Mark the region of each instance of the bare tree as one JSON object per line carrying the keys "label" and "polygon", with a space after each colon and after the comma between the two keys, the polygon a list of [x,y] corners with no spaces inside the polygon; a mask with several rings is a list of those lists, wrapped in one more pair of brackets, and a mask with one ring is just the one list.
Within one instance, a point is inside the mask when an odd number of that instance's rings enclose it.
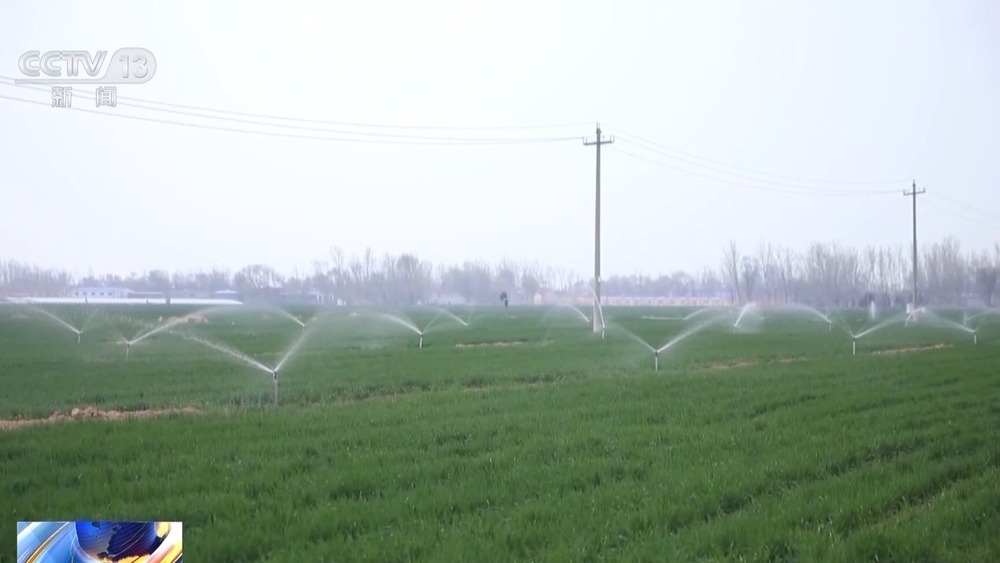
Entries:
{"label": "bare tree", "polygon": [[498,294],[502,291],[506,292],[510,295],[514,294],[518,287],[518,281],[520,277],[520,267],[517,263],[510,259],[505,257],[500,262],[495,269],[494,280],[494,292]]}
{"label": "bare tree", "polygon": [[796,286],[799,267],[799,256],[790,248],[785,247],[780,249],[779,254],[779,277],[783,299],[786,303],[797,300],[797,295]]}
{"label": "bare tree", "polygon": [[280,275],[271,267],[261,264],[253,264],[245,267],[239,271],[234,276],[234,285],[242,292],[245,297],[252,298],[258,298],[266,295],[273,290],[281,287],[283,281]]}
{"label": "bare tree", "polygon": [[989,252],[984,252],[977,256],[970,257],[970,269],[974,271],[974,281],[976,290],[986,307],[993,307],[993,298],[998,287],[998,280],[1000,280],[1000,246],[998,246],[996,254],[992,257]]}
{"label": "bare tree", "polygon": [[760,267],[756,259],[748,256],[744,256],[741,262],[740,273],[744,289],[744,296],[747,303],[752,302],[755,285],[759,277]]}
{"label": "bare tree", "polygon": [[758,253],[757,260],[760,270],[761,284],[766,302],[776,302],[777,298],[780,275],[779,271],[780,269],[775,248],[772,244],[761,242],[758,248]]}
{"label": "bare tree", "polygon": [[410,304],[415,304],[426,299],[431,283],[431,265],[420,260],[413,254],[404,254],[397,258],[395,266],[403,298]]}
{"label": "bare tree", "polygon": [[522,274],[520,285],[527,301],[527,303],[531,304],[541,288],[541,283],[532,271],[524,270]]}
{"label": "bare tree", "polygon": [[961,304],[965,288],[968,264],[962,255],[959,241],[950,237],[941,241],[933,243],[925,248],[922,262],[924,299],[933,305]]}
{"label": "bare tree", "polygon": [[724,249],[724,256],[722,266],[722,270],[726,275],[732,295],[733,302],[737,304],[743,304],[744,300],[742,296],[740,284],[740,265],[741,255],[734,240],[731,240]]}

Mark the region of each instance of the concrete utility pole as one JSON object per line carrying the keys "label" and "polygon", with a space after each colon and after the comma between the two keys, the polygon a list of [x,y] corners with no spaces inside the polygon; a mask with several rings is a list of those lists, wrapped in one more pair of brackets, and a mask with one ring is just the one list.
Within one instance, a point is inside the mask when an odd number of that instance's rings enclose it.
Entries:
{"label": "concrete utility pole", "polygon": [[594,284],[594,300],[593,329],[595,333],[602,333],[604,329],[602,316],[599,310],[601,298],[600,257],[600,245],[601,237],[600,228],[601,210],[600,206],[601,198],[600,184],[601,178],[601,145],[614,143],[614,137],[603,138],[599,122],[596,127],[596,139],[592,141],[584,140],[584,146],[596,145],[596,195],[595,218],[595,261]]}
{"label": "concrete utility pole", "polygon": [[915,321],[916,318],[917,300],[918,266],[917,233],[916,211],[917,209],[917,195],[925,193],[925,189],[917,190],[915,181],[914,179],[912,191],[904,191],[903,196],[912,196],[912,217],[913,239],[913,247],[912,251],[913,267],[912,294],[912,309],[911,314]]}

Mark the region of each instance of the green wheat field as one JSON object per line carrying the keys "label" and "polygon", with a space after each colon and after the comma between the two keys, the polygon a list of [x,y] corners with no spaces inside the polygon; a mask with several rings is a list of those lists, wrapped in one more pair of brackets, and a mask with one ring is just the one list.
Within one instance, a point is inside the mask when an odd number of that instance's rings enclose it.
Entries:
{"label": "green wheat field", "polygon": [[[27,520],[183,520],[186,555],[192,562],[469,561],[1000,561],[1000,316],[938,310],[934,324],[891,322],[859,339],[852,355],[852,335],[874,324],[867,310],[834,311],[831,324],[809,311],[768,311],[747,315],[734,330],[735,311],[712,311],[683,320],[694,309],[622,307],[604,310],[607,332],[595,335],[581,312],[568,307],[371,309],[231,307],[199,311],[178,306],[38,306],[79,330],[81,336],[30,306],[0,305],[0,460],[0,506],[9,532],[0,535],[0,562],[15,561],[15,522]],[[122,420],[87,419],[27,425],[22,421],[87,407],[123,411],[194,407],[185,412]],[[299,346],[278,371],[278,405],[271,372],[294,345]],[[128,346],[123,343],[173,320],[176,324]],[[689,333],[661,353],[655,371],[653,349]],[[898,318],[900,311],[882,311],[882,319]]]}

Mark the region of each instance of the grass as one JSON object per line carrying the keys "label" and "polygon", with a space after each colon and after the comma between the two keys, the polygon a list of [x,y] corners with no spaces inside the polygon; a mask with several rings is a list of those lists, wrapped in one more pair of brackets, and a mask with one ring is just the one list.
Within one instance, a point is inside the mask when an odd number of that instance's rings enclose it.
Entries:
{"label": "grass", "polygon": [[[708,327],[661,354],[659,373],[653,371],[652,354],[629,333],[657,348],[696,323],[642,318],[685,313],[660,309],[622,308],[604,312],[611,325],[603,341],[571,309],[474,310],[470,327],[439,316],[418,349],[418,334],[366,311],[337,310],[303,328],[274,311],[207,311],[208,323],[183,323],[178,330],[220,343],[273,367],[298,337],[304,344],[280,372],[281,406],[273,407],[271,375],[166,330],[133,346],[127,363],[120,341],[178,313],[176,307],[95,314],[77,346],[75,334],[27,310],[0,307],[0,412],[3,418],[32,417],[86,405],[124,409],[198,405],[204,413],[124,422],[84,421],[0,432],[0,506],[9,521],[77,518],[183,520],[188,557],[202,561],[461,560],[536,560],[987,561],[1000,559],[1000,340],[1000,323],[983,323],[976,346],[968,333],[942,326],[887,327],[860,339],[858,356],[851,356],[851,334],[865,325],[865,312],[841,313],[834,328],[808,314],[767,316],[732,329],[732,320]],[[423,328],[437,313],[429,310],[389,311]],[[51,310],[81,327],[91,313],[80,309]],[[13,534],[0,542],[0,561],[14,561]],[[894,354],[873,352],[942,345]],[[961,312],[941,312],[941,316],[961,321]],[[315,310],[292,311],[307,321]],[[470,311],[453,309],[465,321]]]}

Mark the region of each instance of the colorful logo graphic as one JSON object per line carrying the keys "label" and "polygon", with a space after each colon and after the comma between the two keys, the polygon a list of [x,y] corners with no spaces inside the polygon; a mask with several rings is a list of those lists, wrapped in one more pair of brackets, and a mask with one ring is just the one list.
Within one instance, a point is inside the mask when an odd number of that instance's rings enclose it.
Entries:
{"label": "colorful logo graphic", "polygon": [[19,522],[17,526],[18,563],[104,563],[109,562],[132,563],[182,563],[182,522],[61,521],[57,522]]}

